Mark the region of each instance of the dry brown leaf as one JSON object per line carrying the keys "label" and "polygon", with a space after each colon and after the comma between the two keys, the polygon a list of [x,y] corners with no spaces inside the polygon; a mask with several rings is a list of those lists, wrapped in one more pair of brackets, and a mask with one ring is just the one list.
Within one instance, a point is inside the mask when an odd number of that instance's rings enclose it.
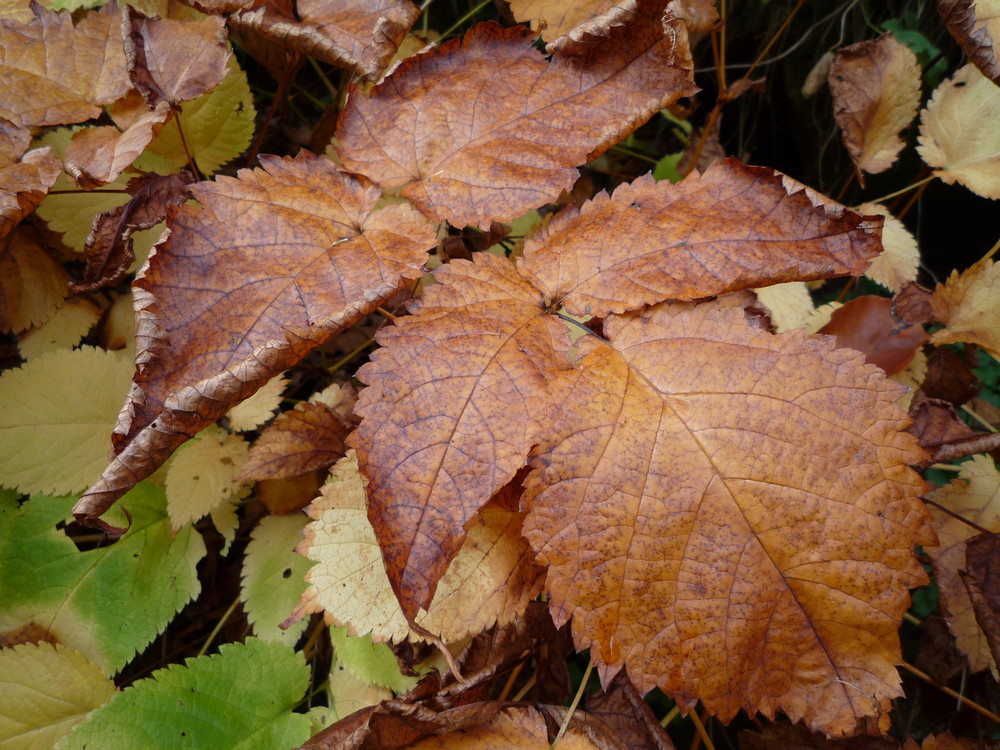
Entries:
{"label": "dry brown leaf", "polygon": [[706,32],[712,29],[719,22],[719,16],[715,0],[672,0],[667,4],[667,9],[684,20],[688,27],[689,33]]}
{"label": "dry brown leaf", "polygon": [[299,403],[294,409],[282,413],[272,424],[265,428],[251,449],[239,477],[241,481],[256,481],[265,479],[288,478],[315,470],[328,468],[345,454],[344,441],[350,428],[325,404]]}
{"label": "dry brown leaf", "polygon": [[31,213],[42,201],[54,184],[62,169],[62,164],[49,147],[31,150],[21,156],[19,161],[0,167],[0,238],[7,236],[19,222]]}
{"label": "dry brown leaf", "polygon": [[410,206],[400,205],[375,209],[381,191],[365,179],[341,172],[326,159],[302,151],[297,158],[261,157],[262,169],[241,171],[237,178],[223,177],[190,188],[200,206],[183,205],[169,223],[170,237],[158,246],[133,288],[138,322],[137,375],[113,437],[116,454],[101,478],[73,509],[80,519],[92,522],[138,480],[152,473],[175,448],[337,332],[369,313],[409,280],[418,277],[428,249],[437,244],[434,228]]}
{"label": "dry brown leaf", "polygon": [[968,738],[957,738],[948,733],[944,733],[937,735],[930,735],[926,737],[921,745],[921,750],[990,750],[990,745],[986,743]]}
{"label": "dry brown leaf", "polygon": [[836,337],[838,347],[848,347],[863,353],[867,362],[878,366],[888,374],[893,375],[902,372],[913,359],[919,349],[929,338],[922,326],[903,323],[895,319],[891,314],[892,300],[885,297],[865,295],[848,302],[833,312],[829,323],[822,327],[818,332]]}
{"label": "dry brown leaf", "polygon": [[605,690],[588,698],[585,707],[588,714],[602,720],[615,734],[629,750],[674,750],[674,746],[666,732],[657,719],[650,705],[642,697],[628,679],[624,672],[619,672]]}
{"label": "dry brown leaf", "polygon": [[420,13],[416,5],[408,0],[298,0],[296,17],[273,2],[257,2],[253,8],[239,12],[230,17],[230,23],[241,31],[254,34],[330,64],[346,68],[362,76],[375,79],[384,69]]}
{"label": "dry brown leaf", "polygon": [[979,345],[995,358],[1000,360],[1000,264],[984,258],[963,272],[954,271],[945,283],[934,290],[933,307],[936,319],[943,323],[946,327],[935,332],[930,339],[933,344],[938,345],[962,341]]}
{"label": "dry brown leaf", "polygon": [[146,110],[123,132],[113,126],[106,126],[86,128],[76,133],[65,151],[66,169],[76,182],[86,189],[93,189],[113,181],[133,163],[158,134],[171,114],[170,105],[162,101],[152,110]]}
{"label": "dry brown leaf", "polygon": [[[691,60],[683,21],[644,16],[628,26],[614,29],[606,42],[594,46],[588,56],[554,57],[547,63],[523,27],[504,29],[493,23],[479,24],[464,36],[402,62],[367,98],[353,89],[338,127],[339,152],[346,168],[366,175],[387,188],[399,188],[425,215],[460,226],[475,225],[486,230],[493,221],[510,221],[556,198],[578,178],[577,166],[599,155],[668,103],[696,91],[691,82]],[[456,90],[464,92],[462,101],[454,101]]]}
{"label": "dry brown leaf", "polygon": [[0,116],[15,124],[28,127],[75,123],[95,118],[101,114],[100,105],[109,103],[124,95],[129,88],[121,39],[118,12],[115,2],[110,2],[99,11],[87,13],[75,27],[69,12],[55,13],[33,3],[34,19],[23,25],[9,19],[0,21]]}
{"label": "dry brown leaf", "polygon": [[977,66],[984,75],[1000,86],[1000,63],[997,59],[998,46],[1000,46],[1000,2],[996,0],[938,0],[938,10],[948,29],[972,63]]}
{"label": "dry brown leaf", "polygon": [[977,622],[985,637],[995,664],[1000,664],[1000,535],[992,533],[982,533],[966,542],[966,569],[959,572],[971,601]]}
{"label": "dry brown leaf", "polygon": [[[978,534],[977,530],[959,519],[932,506],[931,511],[940,546],[926,549],[932,561],[942,603],[942,608],[959,648],[966,656],[973,671],[989,668],[997,675],[997,664],[993,659],[986,636],[978,626],[973,605],[959,574],[960,570],[967,569],[966,542]],[[961,466],[959,478],[931,493],[928,498],[958,515],[990,531],[1000,532],[1000,476],[992,459],[984,455],[977,455]]]}
{"label": "dry brown leaf", "polygon": [[11,332],[18,334],[43,323],[53,315],[67,295],[68,276],[61,263],[53,257],[43,245],[36,231],[32,228],[25,226],[16,229],[0,241],[0,332]]}
{"label": "dry brown leaf", "polygon": [[931,398],[944,400],[957,407],[969,401],[979,393],[981,386],[979,379],[971,370],[978,365],[977,357],[969,351],[960,354],[949,348],[935,346],[928,359],[928,371],[920,388]]}
{"label": "dry brown leaf", "polygon": [[891,698],[900,695],[898,626],[909,604],[909,589],[926,578],[912,554],[913,544],[934,542],[919,496],[924,483],[907,465],[923,458],[914,438],[897,432],[908,419],[893,403],[902,390],[856,354],[797,331],[777,336],[749,327],[741,310],[677,303],[604,321],[610,345],[582,338],[580,369],[562,376],[552,398],[562,409],[551,429],[537,437],[523,505],[529,510],[524,533],[548,571],[546,584],[555,623],[571,620],[577,648],[588,647],[605,683],[622,667],[641,693],[657,685],[689,709],[697,700],[726,722],[741,708],[771,716],[779,711],[829,734],[851,733],[859,719],[875,715],[885,730]]}
{"label": "dry brown leaf", "polygon": [[208,16],[199,21],[183,21],[171,19],[149,19],[128,7],[123,25],[128,32],[125,38],[125,53],[130,77],[149,107],[159,109],[163,103],[174,108],[181,103],[201,96],[219,84],[228,73],[227,64],[230,56],[224,19],[220,16]]}
{"label": "dry brown leaf", "polygon": [[822,734],[811,732],[800,724],[792,725],[775,722],[767,725],[758,731],[743,730],[739,735],[739,750],[775,750],[779,748],[786,750],[903,750],[897,740],[880,737],[862,736],[843,739],[831,739]]}
{"label": "dry brown leaf", "polygon": [[952,77],[939,85],[927,106],[921,113],[920,133],[918,151],[927,165],[935,169],[935,175],[950,184],[957,182],[986,198],[1000,199],[1000,88],[982,75],[976,67],[970,64],[958,70]]}
{"label": "dry brown leaf", "polygon": [[559,302],[575,315],[607,315],[670,298],[691,300],[735,290],[784,282],[862,273],[881,248],[878,238],[881,221],[878,217],[863,217],[835,203],[817,203],[815,195],[770,169],[745,166],[731,158],[700,176],[693,174],[676,186],[644,177],[618,188],[612,196],[601,193],[578,213],[571,208],[555,218],[545,230],[526,243],[522,269],[551,302]]}
{"label": "dry brown leaf", "polygon": [[855,165],[860,183],[864,185],[863,172],[875,174],[889,169],[905,144],[898,134],[911,123],[919,107],[921,95],[921,69],[913,52],[889,33],[876,40],[860,42],[837,51],[828,78],[833,100],[835,118],[842,131],[845,146]]}
{"label": "dry brown leaf", "polygon": [[[361,392],[355,411],[363,420],[354,438],[362,471],[373,482],[369,488],[369,514],[382,547],[389,578],[407,616],[412,617],[433,598],[437,582],[461,545],[467,525],[492,494],[508,483],[524,464],[535,434],[548,409],[546,385],[559,366],[560,353],[568,347],[567,329],[558,319],[541,315],[544,305],[540,294],[523,279],[506,259],[478,252],[474,263],[455,260],[435,271],[440,285],[431,286],[412,309],[418,313],[380,331],[377,340],[383,345],[357,375],[370,386]],[[439,371],[440,362],[448,362],[448,372]]]}
{"label": "dry brown leaf", "polygon": [[0,118],[0,168],[6,168],[16,164],[27,150],[31,141],[31,132],[29,128],[18,126],[8,120]]}
{"label": "dry brown leaf", "polygon": [[[571,51],[582,51],[588,45],[601,44],[612,28],[626,25],[634,19],[639,9],[638,0],[511,0],[510,5],[511,11],[517,21],[529,23],[532,30],[549,42],[547,49],[548,53]],[[665,2],[647,4],[656,5],[661,13]]]}

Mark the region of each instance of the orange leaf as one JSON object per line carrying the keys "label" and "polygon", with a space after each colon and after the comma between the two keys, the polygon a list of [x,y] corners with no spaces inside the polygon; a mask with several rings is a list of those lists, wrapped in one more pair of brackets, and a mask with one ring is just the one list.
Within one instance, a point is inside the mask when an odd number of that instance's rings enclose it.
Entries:
{"label": "orange leaf", "polygon": [[344,167],[368,176],[385,187],[398,187],[427,216],[459,226],[474,224],[486,230],[493,221],[509,221],[557,197],[561,190],[570,188],[578,175],[575,166],[598,156],[664,106],[696,90],[691,83],[691,63],[684,23],[669,16],[664,23],[646,13],[640,22],[614,29],[606,42],[593,46],[586,56],[557,56],[547,63],[524,28],[503,29],[494,23],[479,24],[464,37],[406,60],[366,98],[353,89],[337,130]]}
{"label": "orange leaf", "polygon": [[150,108],[166,103],[172,107],[202,95],[217,86],[227,74],[227,63],[231,54],[228,45],[224,19],[219,16],[209,16],[200,21],[182,21],[171,19],[149,19],[128,7],[125,43],[125,50],[129,72],[133,82]]}
{"label": "orange leaf", "polygon": [[879,173],[889,169],[905,143],[897,134],[912,122],[919,106],[921,95],[921,71],[914,53],[889,33],[876,40],[860,42],[837,51],[828,78],[833,99],[835,118],[841,129],[845,145],[857,169],[860,182],[864,185],[862,172]]}
{"label": "orange leaf", "polygon": [[297,6],[298,18],[282,12],[277,3],[259,1],[252,9],[240,12],[231,17],[231,22],[238,28],[328,63],[346,68],[362,76],[376,78],[384,69],[420,13],[416,5],[408,0],[299,0]]}
{"label": "orange leaf", "polygon": [[924,457],[912,436],[898,432],[908,419],[893,403],[902,390],[856,354],[797,331],[775,336],[748,326],[740,309],[678,303],[606,320],[604,331],[611,345],[583,339],[581,368],[558,379],[552,400],[562,408],[551,429],[538,437],[523,504],[528,510],[524,534],[549,569],[546,586],[555,623],[571,621],[577,648],[589,647],[606,685],[623,665],[641,693],[659,685],[686,708],[698,701],[726,721],[742,708],[772,716],[779,711],[831,734],[850,733],[859,718],[877,713],[885,730],[891,698],[900,695],[898,627],[909,604],[909,589],[926,579],[912,552],[914,544],[934,541],[919,497],[924,483],[907,465]]}
{"label": "orange leaf", "polygon": [[862,216],[829,201],[821,202],[815,194],[770,169],[745,166],[731,158],[700,176],[693,174],[680,183],[654,182],[649,175],[617,189],[612,196],[601,193],[580,211],[569,209],[555,218],[545,231],[526,243],[522,268],[551,302],[561,302],[572,314],[601,316],[649,305],[668,298],[690,300],[751,287],[849,274],[860,275],[882,248],[878,240],[882,218]]}
{"label": "orange leaf", "polygon": [[223,177],[190,188],[201,206],[184,205],[170,223],[170,237],[155,249],[143,274],[134,285],[139,346],[136,377],[113,439],[116,453],[102,477],[74,507],[79,519],[92,521],[141,478],[155,470],[175,448],[337,332],[359,320],[410,279],[418,277],[427,250],[436,243],[434,228],[411,207],[400,205],[374,210],[380,191],[366,180],[339,171],[327,159],[304,152],[294,159],[262,156],[263,169],[241,171],[237,179]]}
{"label": "orange leaf", "polygon": [[9,234],[19,222],[32,212],[41,202],[54,184],[62,169],[62,165],[57,157],[53,155],[50,148],[46,147],[29,151],[12,164],[0,166],[0,239]]}
{"label": "orange leaf", "polygon": [[429,287],[424,297],[412,307],[418,314],[399,319],[394,327],[382,329],[376,339],[383,346],[357,374],[369,386],[360,393],[355,413],[364,418],[354,437],[362,472],[369,478],[369,516],[383,550],[388,575],[404,613],[412,618],[420,607],[428,607],[441,576],[462,544],[467,526],[493,494],[509,482],[523,465],[547,408],[546,385],[556,372],[560,352],[568,346],[567,328],[557,319],[544,315],[541,297],[506,259],[478,252],[473,263],[457,260],[439,268],[435,275],[442,284]]}
{"label": "orange leaf", "polygon": [[838,347],[852,348],[863,353],[867,362],[878,366],[891,376],[903,371],[913,359],[919,349],[929,338],[922,326],[907,324],[897,320],[891,313],[892,299],[878,296],[867,295],[852,300],[833,312],[830,322],[823,326],[818,332],[836,337]]}
{"label": "orange leaf", "polygon": [[130,86],[125,71],[117,7],[113,1],[99,11],[88,13],[75,27],[70,13],[55,13],[33,3],[34,19],[25,25],[8,19],[0,21],[0,116],[18,125],[29,127],[80,122],[100,116],[101,111],[98,105],[110,103],[124,95]]}

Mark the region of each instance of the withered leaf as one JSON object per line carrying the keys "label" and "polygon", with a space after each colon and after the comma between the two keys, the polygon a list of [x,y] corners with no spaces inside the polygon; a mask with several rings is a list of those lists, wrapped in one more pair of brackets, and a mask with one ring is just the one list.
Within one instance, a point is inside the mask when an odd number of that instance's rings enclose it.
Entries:
{"label": "withered leaf", "polygon": [[170,106],[165,102],[161,102],[152,110],[145,111],[123,132],[113,126],[105,126],[86,128],[77,132],[65,150],[66,170],[80,186],[86,189],[93,189],[113,181],[134,162],[160,131],[171,114]]}
{"label": "withered leaf", "polygon": [[605,690],[587,699],[585,706],[587,713],[600,719],[614,731],[616,736],[631,750],[674,750],[674,746],[666,732],[657,719],[650,706],[636,690],[624,672],[619,672]]}
{"label": "withered leaf", "polygon": [[[531,28],[549,43],[546,49],[549,53],[583,49],[587,44],[601,43],[602,37],[606,37],[612,27],[625,25],[634,19],[639,9],[638,0],[511,0],[510,5],[511,11],[517,21],[530,23]],[[661,14],[666,2],[646,3],[646,6],[655,5]]]}
{"label": "withered leaf", "polygon": [[129,180],[126,190],[132,197],[127,203],[95,216],[93,228],[87,238],[84,250],[87,262],[83,280],[73,285],[74,291],[89,291],[116,284],[123,278],[135,259],[132,236],[137,231],[148,229],[165,220],[169,206],[179,206],[190,197],[188,186],[195,180],[188,171],[166,176],[151,174]]}
{"label": "withered leaf", "polygon": [[62,169],[62,164],[49,147],[30,150],[12,164],[0,166],[0,239],[9,234],[19,222],[32,212],[41,202],[54,184]]}
{"label": "withered leaf", "polygon": [[133,285],[137,316],[137,373],[113,438],[116,453],[101,479],[81,498],[73,512],[91,523],[133,484],[156,469],[175,448],[337,332],[366,315],[408,280],[418,277],[428,249],[437,243],[433,226],[407,205],[374,209],[381,191],[365,179],[341,172],[326,159],[303,151],[297,158],[262,157],[262,169],[240,171],[238,178],[223,177],[190,188],[200,206],[183,205],[169,223],[170,236],[156,248],[143,274]]}
{"label": "withered leaf", "polygon": [[329,467],[345,453],[344,441],[349,431],[348,427],[331,408],[321,403],[301,403],[291,410],[283,413],[270,425],[266,427],[251,448],[239,478],[243,481],[253,481],[265,479],[286,478]]}
{"label": "withered leaf", "polygon": [[917,390],[908,409],[913,421],[906,431],[916,436],[922,447],[928,450],[930,456],[926,464],[949,461],[993,450],[1000,447],[1000,433],[994,432],[977,433],[958,417],[952,404],[936,398],[928,398],[922,390]]}
{"label": "withered leaf", "polygon": [[416,5],[408,0],[299,0],[297,7],[298,17],[282,11],[275,2],[256,2],[253,8],[235,13],[229,23],[242,31],[252,33],[325,62],[349,69],[361,76],[376,78],[384,69],[420,13]]}
{"label": "withered leaf", "polygon": [[878,366],[891,376],[903,371],[913,359],[919,349],[929,338],[922,326],[904,323],[895,319],[891,313],[892,302],[889,298],[871,295],[864,295],[846,303],[832,313],[831,320],[820,329],[819,333],[835,336],[839,347],[847,347],[862,352],[867,362]]}
{"label": "withered leaf", "polygon": [[64,268],[43,245],[35,229],[28,226],[21,226],[0,240],[0,332],[12,332],[17,334],[45,322],[57,309],[67,294],[68,277]]}
{"label": "withered leaf", "polygon": [[700,176],[693,174],[680,183],[656,182],[648,175],[617,189],[612,196],[601,193],[578,213],[571,208],[555,218],[546,229],[526,243],[521,269],[543,293],[547,301],[558,302],[575,315],[601,315],[628,310],[670,298],[690,300],[742,289],[790,281],[863,273],[871,259],[882,250],[878,240],[881,218],[861,216],[835,203],[818,201],[815,194],[770,169],[743,165],[729,158]]}
{"label": "withered leaf", "polygon": [[[663,106],[696,90],[691,83],[691,63],[684,23],[674,18],[662,23],[657,19],[613,30],[609,38],[585,56],[557,56],[547,63],[523,27],[504,29],[493,23],[479,24],[464,36],[406,60],[367,97],[353,89],[338,128],[339,152],[346,168],[366,175],[385,187],[398,187],[427,216],[459,226],[474,224],[485,230],[494,221],[511,221],[531,209],[555,199],[563,189],[570,189],[578,174],[575,167],[603,153]],[[457,89],[464,93],[462,101],[453,101]]]}
{"label": "withered leaf", "polygon": [[100,116],[100,105],[110,103],[125,94],[129,87],[124,61],[116,3],[111,1],[99,11],[89,13],[75,26],[69,13],[55,13],[33,3],[34,19],[24,25],[8,19],[0,21],[0,116],[15,124],[30,127],[80,122]]}
{"label": "withered leaf", "polygon": [[881,737],[861,736],[842,739],[832,739],[822,734],[811,732],[800,724],[792,725],[776,722],[768,724],[759,731],[742,731],[739,736],[739,746],[741,750],[774,750],[779,747],[788,750],[903,750],[898,741]]}
{"label": "withered leaf", "polygon": [[938,11],[950,32],[971,62],[979,68],[982,74],[1000,86],[1000,62],[997,58],[998,48],[1000,44],[1000,4],[995,0],[937,0]]}
{"label": "withered leaf", "polygon": [[954,271],[945,283],[935,287],[932,303],[936,319],[945,324],[945,328],[936,331],[931,338],[932,343],[938,345],[963,341],[979,345],[995,358],[1000,358],[1000,306],[995,302],[1000,296],[1000,264],[985,258],[963,272]]}
{"label": "withered leaf", "polygon": [[833,100],[835,118],[841,129],[845,145],[856,167],[859,179],[863,185],[863,172],[878,173],[890,168],[905,143],[899,136],[900,131],[909,125],[916,114],[921,99],[921,71],[913,51],[890,34],[886,34],[876,40],[860,42],[837,51],[828,78]]}
{"label": "withered leaf", "polygon": [[442,284],[429,287],[424,297],[410,308],[418,314],[399,319],[396,326],[381,329],[376,340],[383,345],[357,373],[370,386],[361,392],[355,411],[363,420],[354,437],[362,472],[369,478],[369,516],[383,550],[388,577],[408,618],[430,603],[438,581],[462,543],[467,525],[492,494],[509,482],[524,463],[546,409],[546,385],[559,366],[559,353],[569,345],[565,326],[554,318],[541,315],[544,307],[540,294],[524,280],[507,260],[478,252],[473,263],[457,260],[439,268],[435,275]]}
{"label": "withered leaf", "polygon": [[995,664],[1000,664],[1000,536],[993,533],[982,533],[966,542],[966,569],[959,572],[971,601],[977,622],[986,639]]}
{"label": "withered leaf", "polygon": [[28,148],[31,141],[31,133],[29,128],[18,126],[8,120],[0,118],[0,168],[5,168],[17,163]]}
{"label": "withered leaf", "polygon": [[891,698],[900,694],[898,626],[909,604],[909,589],[925,578],[912,553],[913,544],[934,542],[919,496],[924,483],[907,465],[923,458],[914,438],[898,432],[908,418],[893,402],[902,390],[853,352],[796,331],[776,336],[747,326],[741,309],[673,303],[604,321],[609,344],[581,338],[581,369],[560,376],[552,400],[562,408],[552,427],[537,438],[523,504],[528,510],[524,534],[548,570],[546,588],[556,625],[571,620],[577,648],[588,647],[606,685],[622,667],[641,693],[657,685],[686,708],[698,701],[725,721],[742,708],[772,716],[778,711],[830,734],[851,733],[860,718],[878,714],[884,730]]}
{"label": "withered leaf", "polygon": [[226,75],[230,54],[224,20],[221,16],[209,16],[199,21],[183,21],[172,19],[150,19],[127,7],[125,51],[129,74],[133,83],[151,109],[165,103],[172,107],[202,95],[217,86]]}
{"label": "withered leaf", "polygon": [[931,398],[944,400],[957,407],[969,401],[979,393],[981,384],[971,369],[978,364],[975,356],[970,357],[968,352],[963,355],[945,347],[935,347],[928,359],[928,372],[920,388]]}

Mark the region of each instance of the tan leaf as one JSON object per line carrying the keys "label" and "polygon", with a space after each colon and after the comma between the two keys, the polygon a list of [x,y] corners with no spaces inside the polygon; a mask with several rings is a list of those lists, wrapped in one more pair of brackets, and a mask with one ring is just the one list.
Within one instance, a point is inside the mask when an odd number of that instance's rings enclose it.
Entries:
{"label": "tan leaf", "polygon": [[885,220],[882,235],[883,253],[876,257],[864,275],[894,292],[899,292],[907,281],[916,281],[920,260],[919,249],[916,240],[901,221],[893,216],[884,205],[875,203],[865,203],[857,207],[858,212],[868,215],[882,215]]}
{"label": "tan leaf", "polygon": [[323,404],[299,403],[294,409],[282,413],[274,422],[264,429],[252,447],[240,474],[241,480],[246,481],[292,477],[315,470],[327,468],[344,455],[344,441],[350,428],[328,407]]}
{"label": "tan leaf", "polygon": [[853,353],[797,331],[776,336],[747,326],[741,310],[677,303],[607,320],[603,329],[611,345],[581,339],[582,369],[562,376],[553,399],[562,411],[550,430],[538,437],[523,504],[528,510],[524,533],[548,569],[546,588],[557,625],[571,620],[577,648],[589,647],[605,684],[623,666],[641,694],[658,685],[688,708],[697,700],[726,722],[741,708],[771,716],[778,711],[830,734],[850,734],[861,717],[876,715],[885,730],[891,698],[900,695],[898,626],[909,604],[909,591],[925,577],[912,554],[913,544],[934,542],[921,502],[922,479],[906,465],[923,457],[913,437],[899,433],[907,415],[891,403],[902,390]]}
{"label": "tan leaf", "polygon": [[982,196],[993,199],[1000,199],[1000,88],[982,75],[976,67],[970,64],[958,70],[952,77],[939,85],[926,108],[922,111],[918,151],[927,165],[936,169],[935,174],[949,184],[957,182]]}
{"label": "tan leaf", "polygon": [[7,236],[21,220],[35,210],[55,183],[62,169],[62,165],[59,159],[53,155],[51,149],[46,147],[32,150],[24,154],[17,162],[0,168],[0,238]]}
{"label": "tan leaf", "polygon": [[[608,36],[611,28],[625,25],[634,19],[640,6],[637,0],[511,0],[510,5],[511,11],[517,21],[529,23],[532,30],[538,32],[542,38],[549,41],[547,49],[549,53],[571,50],[579,51],[589,44],[599,44],[603,38]],[[665,3],[655,3],[661,12]]]}
{"label": "tan leaf", "polygon": [[1000,41],[1000,2],[996,0],[938,0],[938,10],[948,29],[972,63],[988,78],[1000,86],[1000,64],[997,59],[998,45]]}
{"label": "tan leaf", "polygon": [[220,16],[208,16],[199,21],[183,21],[171,19],[149,19],[129,8],[126,13],[125,51],[129,73],[133,82],[151,109],[166,103],[170,108],[204,94],[219,84],[227,74],[227,64],[230,56],[224,19]]}
{"label": "tan leaf", "polygon": [[934,290],[933,305],[936,318],[947,326],[932,335],[931,342],[936,345],[965,341],[981,346],[995,358],[1000,359],[1000,305],[997,301],[1000,297],[1000,265],[988,259],[983,259],[963,272],[954,271],[947,281]]}
{"label": "tan leaf", "polygon": [[671,0],[667,6],[668,10],[674,13],[685,21],[690,33],[710,31],[718,22],[719,16],[715,0]]}
{"label": "tan leaf", "polygon": [[289,383],[287,376],[281,375],[272,379],[252,396],[233,407],[226,415],[230,430],[237,432],[244,432],[256,429],[270,420],[282,402],[283,394]]}
{"label": "tan leaf", "polygon": [[863,185],[863,172],[880,173],[890,168],[905,144],[898,134],[911,123],[919,106],[921,95],[921,70],[913,51],[890,34],[886,34],[876,40],[862,42],[837,50],[828,78],[833,100],[835,118],[841,129],[845,145],[857,169],[859,179]]}
{"label": "tan leaf", "polygon": [[831,202],[817,205],[815,195],[770,169],[745,166],[731,158],[700,176],[693,174],[680,183],[656,182],[648,175],[617,189],[612,196],[602,193],[578,212],[569,208],[552,221],[547,229],[527,242],[521,267],[550,302],[559,302],[575,315],[601,315],[633,309],[669,298],[691,300],[735,290],[795,280],[863,273],[871,258],[880,251],[878,217],[865,217]]}
{"label": "tan leaf", "polygon": [[[932,561],[945,615],[959,648],[967,657],[973,672],[990,667],[996,679],[998,670],[991,653],[987,639],[977,623],[972,602],[959,574],[966,566],[966,542],[978,534],[977,530],[954,516],[931,506],[931,511],[940,546],[926,549]],[[961,466],[959,478],[931,493],[928,499],[987,530],[1000,533],[1000,476],[991,457],[978,454]]]}
{"label": "tan leaf", "polygon": [[0,331],[18,334],[44,323],[54,314],[67,295],[68,277],[63,267],[42,244],[37,232],[31,227],[19,227],[11,234],[0,240]]}
{"label": "tan leaf", "polygon": [[362,76],[377,79],[421,12],[416,5],[408,0],[298,0],[297,17],[280,9],[277,3],[258,2],[254,8],[239,12],[230,17],[230,23],[242,31],[249,32],[325,62],[349,69]]}
{"label": "tan leaf", "polygon": [[74,297],[65,302],[46,323],[25,333],[18,342],[18,349],[24,359],[28,360],[48,352],[75,347],[100,319],[101,309],[97,303],[86,297]]}
{"label": "tan leaf", "polygon": [[262,169],[241,171],[237,178],[223,177],[191,187],[200,206],[184,205],[170,223],[170,235],[157,249],[133,287],[138,323],[137,374],[113,439],[117,453],[99,481],[78,503],[74,512],[88,521],[97,517],[137,481],[153,472],[177,446],[300,359],[315,346],[367,314],[410,279],[418,277],[428,249],[437,243],[433,227],[411,207],[399,205],[375,209],[381,191],[364,179],[341,172],[326,159],[302,151],[297,158],[261,157]]}
{"label": "tan leaf", "polygon": [[134,162],[160,131],[171,113],[169,104],[161,102],[152,110],[146,110],[141,117],[123,132],[112,126],[86,128],[77,132],[65,150],[66,170],[84,189],[93,189],[113,181]]}
{"label": "tan leaf", "polygon": [[100,116],[101,111],[98,105],[110,103],[125,94],[130,86],[125,71],[117,6],[112,1],[99,11],[89,13],[75,26],[69,13],[54,13],[36,4],[32,6],[34,17],[29,23],[21,24],[11,20],[0,20],[0,93],[0,117],[22,126],[39,126],[80,122]]}
{"label": "tan leaf", "polygon": [[768,310],[777,332],[782,332],[805,326],[808,318],[815,308],[807,286],[804,282],[788,282],[754,290],[760,301]]}
{"label": "tan leaf", "polygon": [[[334,480],[323,486],[321,496],[307,509],[312,521],[298,550],[317,563],[306,576],[311,585],[305,593],[297,614],[325,611],[329,622],[348,626],[350,634],[370,634],[375,642],[422,638],[421,634],[412,632],[391,589],[382,560],[382,554],[367,514],[364,480],[357,469],[355,452],[351,451],[334,467]],[[505,625],[521,615],[540,589],[542,571],[533,561],[525,541],[519,536],[524,514],[517,512],[515,494],[513,508],[509,498],[488,504],[472,524],[462,546],[442,579],[429,610],[418,613],[417,625],[451,644],[496,624]]]}
{"label": "tan leaf", "polygon": [[[386,188],[397,188],[428,216],[460,226],[474,224],[485,230],[495,221],[509,221],[555,198],[578,178],[576,166],[596,157],[668,103],[694,92],[686,29],[677,18],[661,23],[659,15],[646,13],[637,22],[613,31],[605,43],[593,46],[588,56],[556,56],[548,63],[522,28],[504,29],[492,23],[479,24],[464,37],[403,61],[367,98],[353,89],[337,130],[344,167],[366,175]],[[455,91],[463,91],[463,101],[454,102]]]}
{"label": "tan leaf", "polygon": [[[355,411],[363,420],[354,438],[362,473],[369,479],[369,512],[384,553],[388,574],[404,612],[411,617],[431,603],[438,580],[461,545],[466,527],[490,496],[510,481],[522,466],[548,407],[546,385],[558,367],[558,354],[568,346],[567,329],[560,320],[541,314],[545,307],[540,294],[527,283],[506,259],[478,252],[473,262],[454,260],[435,271],[438,281],[412,309],[418,313],[380,331],[376,340],[383,345],[357,375],[370,386],[361,392]],[[447,374],[439,370],[440,362],[449,362]]]}

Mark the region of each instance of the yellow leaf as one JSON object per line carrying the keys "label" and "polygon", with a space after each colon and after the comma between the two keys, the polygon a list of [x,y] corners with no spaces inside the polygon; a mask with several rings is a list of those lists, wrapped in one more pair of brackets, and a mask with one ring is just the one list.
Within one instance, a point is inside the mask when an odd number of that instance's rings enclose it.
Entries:
{"label": "yellow leaf", "polygon": [[949,184],[958,182],[982,196],[993,199],[1000,199],[1000,88],[982,75],[976,67],[970,64],[958,70],[952,78],[941,83],[933,94],[930,102],[921,114],[920,134],[918,151],[927,165],[936,169],[935,174]]}
{"label": "yellow leaf", "polygon": [[883,253],[876,257],[866,272],[865,276],[897,293],[906,281],[916,281],[920,258],[916,240],[901,221],[890,214],[885,206],[875,203],[865,203],[855,209],[864,214],[877,214],[885,217],[882,237]]}
{"label": "yellow leaf", "polygon": [[954,271],[944,285],[939,285],[935,290],[932,304],[936,318],[947,326],[931,335],[931,343],[938,345],[962,341],[979,345],[995,358],[1000,360],[1000,265],[985,258],[961,273]]}
{"label": "yellow leaf", "polygon": [[134,370],[132,363],[120,355],[90,347],[77,350],[61,350],[41,355],[20,368],[7,371],[0,378],[0,475],[3,484],[26,493],[68,494],[82,490],[98,477],[107,460],[111,432]]}
{"label": "yellow leaf", "polygon": [[217,426],[212,426],[202,432],[174,457],[167,471],[166,488],[169,515],[174,529],[182,528],[186,523],[195,521],[222,508],[241,487],[236,477],[245,459],[248,447],[242,438],[230,435]]}
{"label": "yellow leaf", "polygon": [[279,375],[271,380],[253,395],[246,400],[238,404],[227,413],[230,427],[233,431],[242,432],[253,430],[270,420],[281,403],[283,393],[289,382],[285,375]]}
{"label": "yellow leaf", "polygon": [[69,300],[57,310],[54,316],[45,323],[25,333],[19,341],[18,348],[23,358],[27,360],[35,358],[47,352],[74,347],[98,321],[101,313],[100,307],[89,297],[76,297]]}
{"label": "yellow leaf", "polygon": [[3,696],[0,706],[0,745],[7,750],[39,750],[52,747],[91,711],[107,702],[117,692],[114,683],[100,668],[81,653],[65,646],[42,642],[35,644],[24,644],[0,651],[0,692]]}
{"label": "yellow leaf", "polygon": [[782,332],[805,326],[807,317],[813,312],[814,305],[806,284],[802,282],[794,281],[754,290],[760,301],[771,312],[771,319],[777,331]]}

